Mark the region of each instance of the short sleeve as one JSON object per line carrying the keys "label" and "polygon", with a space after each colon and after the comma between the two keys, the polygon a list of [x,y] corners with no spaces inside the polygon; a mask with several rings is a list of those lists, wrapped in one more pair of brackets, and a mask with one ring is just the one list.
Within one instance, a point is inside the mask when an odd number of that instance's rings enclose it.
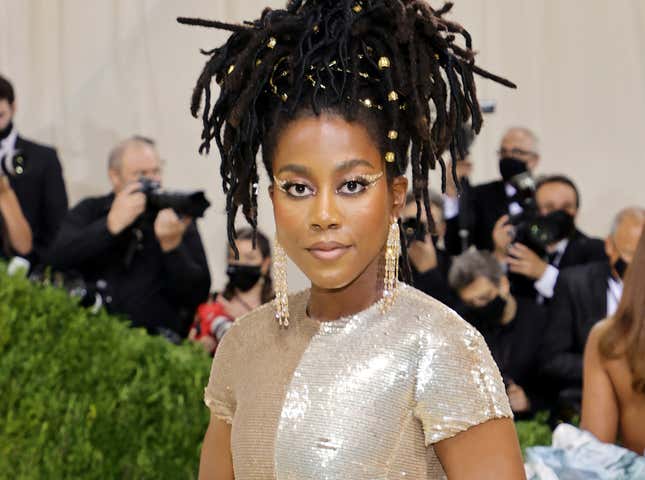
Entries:
{"label": "short sleeve", "polygon": [[451,437],[474,426],[495,418],[513,417],[500,372],[481,334],[453,313],[444,332],[440,334],[428,334],[422,338],[420,358],[417,371],[415,415],[422,423],[426,446],[430,445]]}
{"label": "short sleeve", "polygon": [[235,335],[235,324],[226,334],[218,346],[212,363],[209,381],[205,391],[204,400],[214,416],[232,425],[233,418],[236,408],[235,384],[234,380],[235,378],[236,358],[239,354],[239,343]]}

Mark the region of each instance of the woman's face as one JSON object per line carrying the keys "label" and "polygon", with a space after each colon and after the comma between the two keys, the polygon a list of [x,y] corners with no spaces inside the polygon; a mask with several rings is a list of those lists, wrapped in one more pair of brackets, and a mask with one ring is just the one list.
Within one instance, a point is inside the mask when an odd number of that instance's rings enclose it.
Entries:
{"label": "woman's face", "polygon": [[359,123],[349,123],[339,116],[323,115],[298,119],[289,123],[279,136],[272,161],[274,180],[270,193],[273,203],[278,239],[288,255],[317,288],[338,289],[347,286],[360,277],[376,274],[391,222],[397,217],[404,203],[407,181],[404,177],[395,177],[389,189],[381,153],[365,128]]}
{"label": "woman's face", "polygon": [[270,265],[271,259],[269,258],[264,259],[259,248],[253,248],[252,240],[248,239],[239,239],[235,241],[239,254],[239,259],[236,261],[234,251],[229,246],[228,253],[228,265],[237,265],[260,266],[261,268],[262,274],[266,274]]}

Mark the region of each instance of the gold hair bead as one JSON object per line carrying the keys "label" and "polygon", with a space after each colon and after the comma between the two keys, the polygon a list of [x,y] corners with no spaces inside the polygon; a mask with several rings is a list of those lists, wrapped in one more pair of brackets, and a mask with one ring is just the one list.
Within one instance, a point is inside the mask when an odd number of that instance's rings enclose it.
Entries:
{"label": "gold hair bead", "polygon": [[318,25],[314,25],[313,27],[313,31],[314,33],[318,33],[320,30],[319,26]]}
{"label": "gold hair bead", "polygon": [[388,138],[392,140],[396,140],[398,137],[398,132],[395,130],[390,130],[388,133]]}
{"label": "gold hair bead", "polygon": [[285,102],[288,100],[288,95],[285,93],[284,92],[281,96],[282,101]]}
{"label": "gold hair bead", "polygon": [[373,105],[371,99],[367,98],[363,100],[361,100],[361,102],[364,106],[368,108],[372,108]]}
{"label": "gold hair bead", "polygon": [[387,57],[383,56],[384,57],[380,57],[378,61],[378,65],[379,69],[383,70],[389,68],[391,64],[390,61],[391,60]]}
{"label": "gold hair bead", "polygon": [[362,10],[362,6],[359,4],[355,4],[352,9],[356,13],[360,13]]}
{"label": "gold hair bead", "polygon": [[399,97],[396,91],[392,90],[388,95],[388,100],[391,102],[397,101]]}
{"label": "gold hair bead", "polygon": [[230,65],[227,71],[228,74],[230,75],[235,69],[235,65],[233,64],[231,65]]}
{"label": "gold hair bead", "polygon": [[275,37],[270,37],[268,42],[267,45],[268,48],[273,49],[277,45],[277,41]]}
{"label": "gold hair bead", "polygon": [[395,160],[395,154],[392,152],[387,152],[385,155],[385,161],[388,163],[393,163]]}
{"label": "gold hair bead", "polygon": [[260,59],[256,60],[256,64],[254,65],[258,66],[263,62],[261,61],[263,60]]}

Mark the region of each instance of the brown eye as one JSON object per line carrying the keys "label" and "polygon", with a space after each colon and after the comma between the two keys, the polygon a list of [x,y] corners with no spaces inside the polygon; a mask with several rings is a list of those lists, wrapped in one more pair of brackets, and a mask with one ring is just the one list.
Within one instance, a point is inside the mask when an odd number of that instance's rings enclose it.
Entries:
{"label": "brown eye", "polygon": [[303,198],[311,195],[314,192],[307,185],[298,183],[292,183],[284,186],[284,189],[288,195],[298,198]]}
{"label": "brown eye", "polygon": [[352,181],[345,182],[338,191],[338,192],[342,194],[351,195],[358,194],[362,192],[366,189],[367,184],[361,181],[357,180],[350,180]]}

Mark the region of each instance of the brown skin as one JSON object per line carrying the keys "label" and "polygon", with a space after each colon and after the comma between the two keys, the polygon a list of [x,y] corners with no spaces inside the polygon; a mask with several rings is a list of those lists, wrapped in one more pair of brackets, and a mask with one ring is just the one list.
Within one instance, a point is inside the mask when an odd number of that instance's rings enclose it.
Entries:
{"label": "brown skin", "polygon": [[[295,199],[274,186],[270,192],[274,208],[278,239],[289,256],[312,282],[309,312],[311,317],[320,321],[331,321],[363,310],[381,297],[379,269],[390,223],[399,216],[405,200],[407,181],[404,177],[394,178],[388,186],[384,176],[365,192],[350,182],[358,175],[379,173],[384,170],[382,156],[366,129],[335,116],[323,116],[295,120],[286,127],[279,139],[272,165],[276,179],[294,182],[291,190],[304,196]],[[490,420],[433,446],[451,479],[489,478],[502,479],[522,479],[524,474],[517,439],[512,420]],[[200,472],[200,480],[233,480],[230,456],[230,429],[220,420],[212,419],[204,444]],[[335,241],[345,246],[338,259],[320,260],[310,251],[310,247],[319,241]]]}
{"label": "brown skin", "polygon": [[583,394],[581,427],[590,432],[603,442],[614,443],[617,439],[619,430],[623,446],[641,455],[645,449],[645,435],[642,427],[645,423],[645,395],[634,392],[632,385],[633,376],[624,355],[614,359],[604,359],[599,350],[599,340],[610,325],[612,318],[598,323],[591,330],[584,353],[583,384]]}
{"label": "brown skin", "polygon": [[[143,176],[161,183],[161,162],[157,152],[152,146],[140,143],[132,143],[125,148],[119,165],[115,168],[109,169],[108,174],[115,194],[115,198],[107,217],[107,229],[113,235],[118,235],[129,226],[146,210],[146,199],[144,194],[140,192],[141,186],[138,180]],[[180,219],[172,209],[164,209],[158,213],[154,226],[155,234],[163,252],[170,252],[179,246],[186,230],[193,220],[187,217]]]}
{"label": "brown skin", "polygon": [[[513,226],[508,224],[508,215],[504,215],[496,223],[492,234],[495,247],[495,256],[503,262],[507,263],[511,272],[523,275],[537,281],[544,273],[549,264],[527,247],[519,243],[512,243],[513,233]],[[535,195],[536,202],[540,215],[546,215],[555,211],[564,210],[576,219],[578,213],[575,190],[567,184],[558,182],[552,182],[540,186]],[[552,251],[555,247],[555,243],[547,250]]]}
{"label": "brown skin", "polygon": [[[487,304],[499,295],[507,301],[501,321],[501,325],[505,325],[511,322],[515,317],[517,310],[517,304],[515,299],[510,293],[510,284],[506,276],[501,277],[499,285],[495,285],[491,280],[483,276],[479,276],[470,284],[458,291],[460,298],[467,306],[476,307],[480,307]],[[530,402],[525,392],[522,387],[516,384],[510,378],[510,383],[507,389],[507,393],[512,410],[518,413],[530,410]]]}

